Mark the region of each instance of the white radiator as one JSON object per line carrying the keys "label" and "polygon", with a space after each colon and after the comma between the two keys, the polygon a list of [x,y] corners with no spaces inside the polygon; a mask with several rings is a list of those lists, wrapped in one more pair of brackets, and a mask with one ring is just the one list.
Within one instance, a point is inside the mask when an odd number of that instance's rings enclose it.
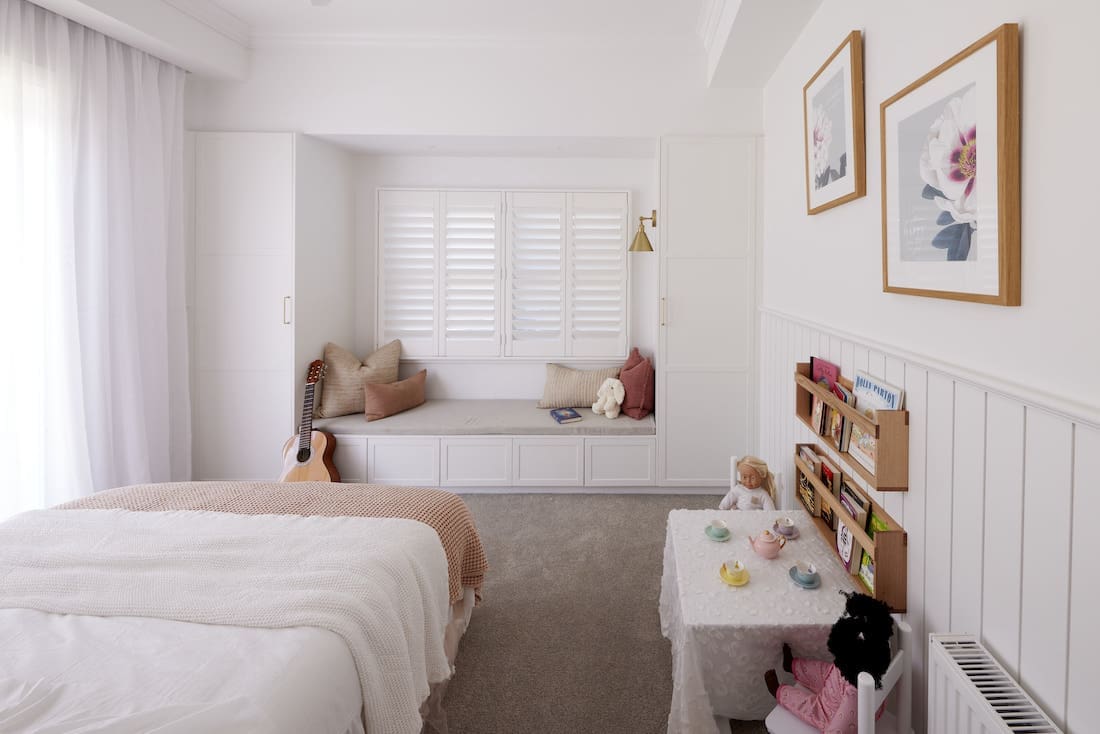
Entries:
{"label": "white radiator", "polygon": [[928,678],[928,734],[1058,734],[1062,732],[973,635],[934,635],[929,635]]}

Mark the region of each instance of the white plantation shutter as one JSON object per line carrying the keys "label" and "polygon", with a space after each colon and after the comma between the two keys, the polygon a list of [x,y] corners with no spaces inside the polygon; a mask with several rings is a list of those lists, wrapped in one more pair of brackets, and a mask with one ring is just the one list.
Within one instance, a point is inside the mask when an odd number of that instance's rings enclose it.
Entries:
{"label": "white plantation shutter", "polygon": [[508,286],[508,310],[507,353],[512,356],[564,356],[566,343],[566,286],[565,279],[566,243],[566,194],[515,192],[507,194]]}
{"label": "white plantation shutter", "polygon": [[568,306],[569,321],[568,344],[570,356],[620,356],[627,352],[627,242],[629,206],[627,193],[577,193],[570,195]]}
{"label": "white plantation shutter", "polygon": [[444,192],[442,196],[443,219],[440,296],[443,328],[441,354],[449,356],[499,356],[502,348],[501,330],[502,228],[502,195],[498,192]]}
{"label": "white plantation shutter", "polygon": [[380,191],[378,201],[379,299],[378,344],[401,338],[403,356],[435,356],[437,352],[438,227],[439,215],[439,196],[437,192],[408,191]]}

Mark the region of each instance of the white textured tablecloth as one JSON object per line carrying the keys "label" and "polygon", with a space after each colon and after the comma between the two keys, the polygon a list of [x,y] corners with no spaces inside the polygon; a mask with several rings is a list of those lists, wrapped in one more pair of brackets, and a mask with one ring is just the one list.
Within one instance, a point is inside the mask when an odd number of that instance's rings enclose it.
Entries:
{"label": "white textured tablecloth", "polygon": [[[830,628],[844,610],[845,599],[838,591],[855,591],[853,580],[805,511],[753,511],[677,510],[670,513],[667,528],[660,605],[662,633],[671,641],[673,660],[673,694],[668,724],[669,734],[708,734],[718,731],[713,716],[744,720],[762,720],[776,704],[764,684],[763,673],[770,668],[781,669],[781,643],[789,643],[797,657],[831,659],[825,644]],[[788,542],[775,561],[762,558],[751,549],[747,538],[773,526],[775,519],[791,515],[800,531],[800,538]],[[823,581],[814,591],[800,588],[788,577],[789,568],[797,562],[816,564]],[[721,564],[729,558],[740,559],[752,575],[749,584],[730,588],[718,577]],[[703,530],[714,517],[724,519],[731,529],[731,539],[723,544],[709,540]]]}

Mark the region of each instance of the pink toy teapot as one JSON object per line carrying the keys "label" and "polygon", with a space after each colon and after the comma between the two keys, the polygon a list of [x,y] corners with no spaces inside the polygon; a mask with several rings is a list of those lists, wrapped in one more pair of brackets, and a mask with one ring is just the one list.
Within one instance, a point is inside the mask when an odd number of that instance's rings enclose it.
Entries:
{"label": "pink toy teapot", "polygon": [[775,559],[779,554],[780,549],[784,547],[787,541],[785,537],[776,534],[769,530],[763,530],[755,539],[750,535],[748,539],[751,546],[756,553],[761,556],[768,559]]}

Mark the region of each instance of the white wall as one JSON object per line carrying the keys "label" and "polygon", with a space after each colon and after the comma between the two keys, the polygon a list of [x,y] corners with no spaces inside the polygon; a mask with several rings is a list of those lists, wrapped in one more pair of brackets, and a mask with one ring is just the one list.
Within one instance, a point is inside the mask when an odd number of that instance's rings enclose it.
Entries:
{"label": "white wall", "polygon": [[[764,305],[793,315],[816,318],[858,335],[941,360],[981,375],[1021,385],[1036,394],[1046,393],[1100,410],[1100,392],[1095,377],[1100,357],[1100,341],[1078,331],[1100,311],[1100,291],[1095,284],[1100,255],[1091,232],[1098,188],[1094,173],[1100,165],[1100,147],[1079,144],[1094,137],[1093,122],[1100,114],[1100,95],[1095,94],[1094,71],[1100,67],[1100,47],[1093,32],[1100,22],[1100,4],[1090,2],[1005,0],[960,3],[940,0],[917,3],[884,3],[867,0],[831,0],[817,12],[765,88]],[[881,293],[879,103],[1005,21],[1021,23],[1023,139],[1022,154],[1022,307],[1011,308]],[[802,87],[851,29],[864,29],[868,196],[812,217],[805,215]]]}
{"label": "white wall", "polygon": [[[1100,554],[1100,538],[1088,528],[1099,508],[1090,484],[1100,450],[1100,394],[1094,379],[1100,348],[1091,322],[1100,311],[1100,290],[1093,285],[1100,262],[1090,231],[1098,153],[1094,146],[1064,147],[1091,138],[1091,121],[1100,111],[1091,74],[1100,66],[1100,47],[1091,36],[1100,18],[1100,5],[1066,1],[1037,4],[1015,0],[951,3],[941,0],[912,4],[834,0],[821,7],[765,88],[765,161],[761,343],[760,442],[762,455],[790,480],[794,442],[814,439],[794,417],[793,364],[815,354],[835,360],[846,374],[861,368],[906,388],[911,430],[909,491],[879,499],[909,533],[909,617],[919,635],[930,632],[976,632],[1057,721],[1080,733],[1096,729],[1090,699],[1098,680],[1091,663],[1100,655],[1100,637],[1092,620],[1100,603],[1089,562]],[[1007,20],[1021,23],[1023,108],[1023,307],[1007,308],[881,293],[879,102]],[[801,87],[853,27],[864,31],[868,196],[810,218],[805,212]],[[915,706],[923,723],[925,650],[921,645]]]}
{"label": "white wall", "polygon": [[[358,163],[357,182],[358,238],[356,351],[365,355],[374,345],[375,294],[376,190],[381,187],[520,189],[613,189],[630,191],[633,211],[631,221],[636,224],[638,216],[658,207],[656,158],[559,158],[360,156]],[[541,396],[545,375],[545,360],[510,361],[464,360],[428,360],[402,364],[403,376],[426,366],[429,371],[428,396],[439,398],[529,398]],[[651,357],[657,345],[657,253],[630,254],[632,344]],[[648,230],[652,240],[657,241],[655,232]]]}
{"label": "white wall", "polygon": [[314,45],[286,43],[254,49],[248,79],[238,82],[191,78],[188,85],[187,120],[190,129],[239,129],[294,130],[315,134],[376,133],[384,134],[655,137],[659,134],[697,132],[758,132],[761,125],[760,90],[706,88],[703,51],[697,42],[662,43],[647,39],[628,45],[618,42],[505,42],[489,40],[444,43],[373,43]]}

